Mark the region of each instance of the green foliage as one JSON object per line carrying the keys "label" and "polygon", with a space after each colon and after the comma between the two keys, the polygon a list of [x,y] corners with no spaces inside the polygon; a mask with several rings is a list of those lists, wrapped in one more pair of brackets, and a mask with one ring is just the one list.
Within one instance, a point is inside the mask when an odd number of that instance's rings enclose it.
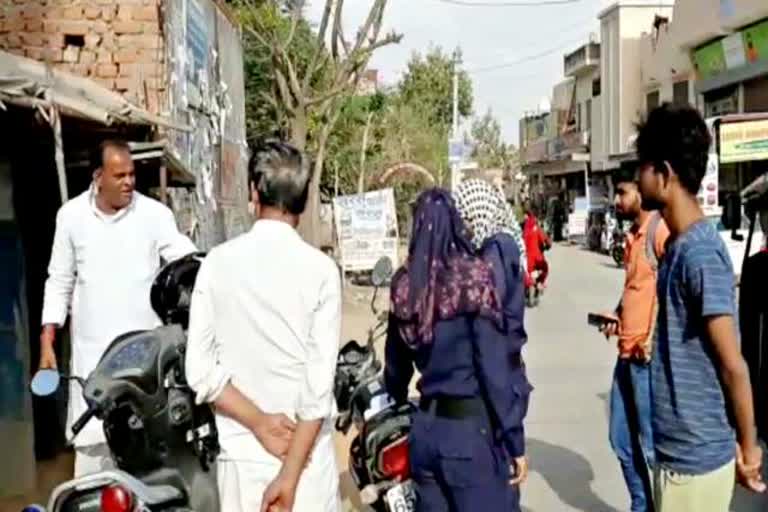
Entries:
{"label": "green foliage", "polygon": [[[406,72],[400,85],[400,91],[404,102],[409,105],[420,110],[423,115],[427,116],[430,122],[447,132],[452,123],[453,111],[453,77],[457,59],[446,53],[439,47],[433,47],[424,55],[415,52],[408,64]],[[459,71],[459,95],[458,109],[461,116],[468,117],[472,112],[473,98],[472,83],[466,71]],[[455,54],[460,58],[458,49]]]}
{"label": "green foliage", "polygon": [[507,170],[515,170],[517,163],[517,151],[513,144],[506,144],[502,138],[501,126],[489,108],[484,116],[475,120],[472,125],[471,136],[474,146],[472,157],[482,168],[499,168]]}

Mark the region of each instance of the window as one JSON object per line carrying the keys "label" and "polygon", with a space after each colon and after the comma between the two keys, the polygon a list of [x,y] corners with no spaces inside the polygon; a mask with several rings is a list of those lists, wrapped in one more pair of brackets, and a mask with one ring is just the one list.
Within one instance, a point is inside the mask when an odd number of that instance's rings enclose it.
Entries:
{"label": "window", "polygon": [[592,85],[592,97],[596,97],[601,95],[601,83],[600,78],[598,78],[593,80]]}
{"label": "window", "polygon": [[579,131],[582,129],[582,104],[578,102],[576,112],[576,130]]}
{"label": "window", "polygon": [[658,90],[647,94],[646,103],[646,108],[647,112],[649,112],[656,108],[660,105],[660,93]]}
{"label": "window", "polygon": [[673,85],[673,104],[680,106],[685,106],[689,105],[690,101],[689,96],[689,83],[687,80],[685,81],[678,82]]}
{"label": "window", "polygon": [[584,127],[586,131],[591,131],[592,119],[592,101],[591,99],[587,99],[585,103],[586,117],[585,127]]}

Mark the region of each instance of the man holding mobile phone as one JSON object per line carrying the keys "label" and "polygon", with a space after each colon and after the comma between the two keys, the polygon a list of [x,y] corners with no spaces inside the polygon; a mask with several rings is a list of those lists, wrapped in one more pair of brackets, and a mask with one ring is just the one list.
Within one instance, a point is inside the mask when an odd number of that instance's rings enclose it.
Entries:
{"label": "man holding mobile phone", "polygon": [[608,337],[618,336],[618,357],[611,391],[609,432],[611,445],[619,460],[631,499],[631,512],[653,511],[650,470],[654,459],[653,433],[651,427],[650,392],[650,369],[651,343],[657,310],[656,279],[658,263],[662,259],[669,232],[658,212],[644,211],[634,172],[627,171],[619,172],[615,183],[616,193],[614,202],[618,218],[633,222],[626,239],[625,264],[626,273],[624,289],[620,303],[615,312],[600,315],[603,321],[601,331]]}

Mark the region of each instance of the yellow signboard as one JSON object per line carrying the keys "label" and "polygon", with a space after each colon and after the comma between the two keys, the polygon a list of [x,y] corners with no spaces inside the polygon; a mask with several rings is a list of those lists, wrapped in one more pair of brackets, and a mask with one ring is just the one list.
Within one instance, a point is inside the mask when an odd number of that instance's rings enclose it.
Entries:
{"label": "yellow signboard", "polygon": [[758,160],[768,160],[768,119],[759,121],[753,121],[729,123],[720,125],[720,163],[731,163]]}

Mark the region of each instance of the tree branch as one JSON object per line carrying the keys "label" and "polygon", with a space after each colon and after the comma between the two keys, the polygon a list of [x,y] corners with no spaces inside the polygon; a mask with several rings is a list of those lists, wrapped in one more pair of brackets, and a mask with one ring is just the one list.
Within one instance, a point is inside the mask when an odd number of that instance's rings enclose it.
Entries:
{"label": "tree branch", "polygon": [[284,51],[290,46],[293,41],[296,32],[301,18],[302,10],[304,6],[304,0],[295,0],[293,9],[291,25],[288,36],[282,47]]}
{"label": "tree branch", "polygon": [[319,68],[318,61],[323,50],[334,0],[326,0],[326,1],[317,36],[315,50],[307,68],[307,72],[302,83],[302,93],[305,94],[308,92],[312,77]]}

